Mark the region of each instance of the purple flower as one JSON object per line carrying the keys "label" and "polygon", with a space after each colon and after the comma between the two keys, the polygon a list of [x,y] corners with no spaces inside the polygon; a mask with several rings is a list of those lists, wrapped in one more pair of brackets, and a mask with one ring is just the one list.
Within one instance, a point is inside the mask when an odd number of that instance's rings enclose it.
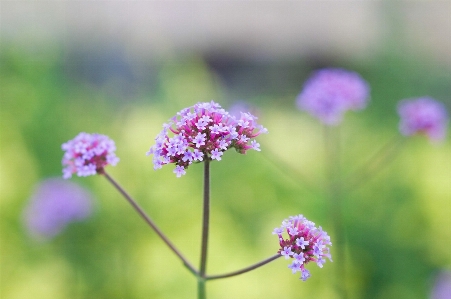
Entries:
{"label": "purple flower", "polygon": [[280,252],[280,253],[283,257],[284,255],[286,259],[289,259],[293,254],[292,249],[291,251],[291,246],[285,246]]}
{"label": "purple flower", "polygon": [[451,298],[451,271],[441,271],[437,276],[435,282],[435,284],[431,292],[431,299],[447,299]]}
{"label": "purple flower", "polygon": [[305,83],[303,89],[296,99],[296,103],[299,109],[304,110],[316,117],[322,122],[328,125],[336,125],[340,123],[344,114],[348,110],[360,110],[366,107],[369,96],[369,86],[365,80],[357,73],[341,69],[328,68],[316,71]]}
{"label": "purple flower", "polygon": [[274,229],[272,234],[274,234],[281,235],[283,232],[284,231],[283,228],[278,228],[280,227]]}
{"label": "purple flower", "polygon": [[228,109],[229,113],[237,118],[239,118],[241,116],[241,112],[244,111],[248,111],[252,113],[253,115],[257,115],[258,116],[260,114],[257,108],[245,101],[239,100],[234,102],[233,102],[231,106]]}
{"label": "purple flower", "polygon": [[175,173],[177,177],[181,177],[182,175],[186,174],[186,172],[183,166],[181,166],[177,165],[173,172]]}
{"label": "purple flower", "polygon": [[292,273],[294,274],[299,271],[302,271],[301,267],[302,263],[297,260],[295,260],[287,267],[291,269],[292,269]]}
{"label": "purple flower", "polygon": [[444,139],[446,135],[446,127],[448,122],[448,118],[446,110],[443,104],[429,97],[421,97],[423,98],[407,99],[401,101],[398,106],[398,112],[400,116],[400,123],[399,128],[401,133],[406,136],[418,134],[424,134],[429,137],[430,140],[435,141],[440,141]]}
{"label": "purple flower", "polygon": [[[323,231],[321,227],[317,228],[313,222],[309,221],[302,215],[290,217],[282,221],[282,226],[273,230],[273,234],[278,234],[280,248],[277,252],[287,259],[291,258],[295,259],[289,267],[293,273],[301,272],[301,279],[305,281],[310,276],[310,272],[304,267],[310,262],[315,262],[321,269],[326,261],[325,256],[332,262],[329,246],[331,246],[330,237]],[[287,238],[283,237],[284,229],[286,232]]]}
{"label": "purple flower", "polygon": [[57,178],[45,180],[38,185],[30,199],[23,213],[25,224],[30,234],[37,238],[47,239],[55,236],[61,232],[68,225],[72,222],[81,221],[87,218],[92,213],[92,197],[89,192],[77,184]]}
{"label": "purple flower", "polygon": [[221,157],[223,154],[224,153],[217,148],[215,149],[211,152],[211,158],[212,160],[215,159],[219,161],[221,160]]}
{"label": "purple flower", "polygon": [[301,237],[297,239],[296,244],[298,246],[303,249],[305,249],[305,246],[309,244],[309,242],[303,239],[305,238]]}
{"label": "purple flower", "polygon": [[62,148],[65,152],[62,160],[63,170],[63,178],[68,179],[75,173],[79,176],[85,176],[94,175],[97,173],[102,173],[104,167],[109,164],[114,166],[118,163],[119,159],[115,154],[116,147],[114,142],[105,135],[82,133],[84,132],[78,134],[75,138],[63,144]]}
{"label": "purple flower", "polygon": [[163,130],[159,133],[155,139],[155,144],[150,149],[147,154],[154,154],[153,159],[154,169],[159,169],[162,165],[173,163],[177,166],[174,172],[179,177],[185,174],[189,165],[196,161],[200,162],[206,159],[221,161],[221,157],[226,150],[233,148],[241,154],[245,154],[247,150],[252,149],[260,151],[259,145],[254,138],[263,133],[268,131],[256,122],[257,117],[249,113],[245,113],[241,112],[240,117],[236,117],[230,114],[226,111],[218,104],[212,101],[210,102],[198,103],[191,107],[181,110],[163,126]]}
{"label": "purple flower", "polygon": [[310,271],[304,268],[301,271],[301,275],[300,279],[303,279],[301,280],[306,281],[311,275],[310,276]]}
{"label": "purple flower", "polygon": [[294,255],[293,253],[293,258],[294,258],[301,264],[303,264],[305,260],[304,255],[303,253],[297,254],[296,252]]}

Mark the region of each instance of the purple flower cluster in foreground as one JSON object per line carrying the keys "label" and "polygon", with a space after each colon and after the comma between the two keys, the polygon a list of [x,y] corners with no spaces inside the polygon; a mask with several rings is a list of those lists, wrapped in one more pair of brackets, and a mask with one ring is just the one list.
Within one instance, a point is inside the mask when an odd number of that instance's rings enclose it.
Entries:
{"label": "purple flower cluster in foreground", "polygon": [[409,99],[401,101],[398,106],[398,112],[401,118],[399,127],[402,134],[408,136],[416,134],[424,134],[432,140],[437,141],[443,140],[446,135],[446,129],[448,118],[446,110],[443,104],[429,97],[421,97],[423,98]]}
{"label": "purple flower cluster in foreground", "polygon": [[92,198],[89,192],[77,184],[60,179],[48,179],[40,183],[34,192],[24,212],[24,218],[27,229],[34,236],[40,238],[50,238],[60,233],[69,223],[86,219],[92,213]]}
{"label": "purple flower cluster in foreground", "polygon": [[[154,169],[160,169],[164,164],[174,163],[176,166],[174,173],[179,177],[185,174],[188,166],[194,162],[199,162],[205,159],[220,160],[223,152],[231,148],[235,148],[240,153],[244,154],[249,149],[260,151],[259,144],[254,138],[260,134],[268,132],[265,128],[256,123],[256,117],[249,113],[244,113],[238,118],[230,114],[226,111],[218,104],[212,101],[198,103],[191,107],[182,110],[167,123],[163,125],[163,130],[159,133],[155,139],[156,143],[148,151],[147,155],[154,154],[153,161]],[[172,138],[168,135],[173,132]]]}
{"label": "purple flower cluster in foreground", "polygon": [[336,125],[340,123],[345,112],[349,110],[359,110],[366,107],[369,96],[369,86],[365,80],[357,73],[341,69],[328,68],[316,71],[305,83],[303,89],[296,99],[296,103],[299,109],[304,110],[316,117],[322,122],[328,125]]}
{"label": "purple flower cluster in foreground", "polygon": [[[292,216],[282,222],[282,226],[274,229],[273,234],[278,235],[280,248],[278,252],[287,259],[291,258],[295,260],[288,266],[292,271],[294,275],[297,271],[302,273],[300,279],[304,281],[310,277],[310,272],[304,266],[310,262],[316,262],[321,269],[327,258],[332,262],[329,246],[331,246],[330,238],[326,232],[320,227],[316,228],[314,223],[308,220],[302,215]],[[284,239],[283,235],[284,230],[288,234],[288,238]]]}
{"label": "purple flower cluster in foreground", "polygon": [[114,141],[104,135],[98,134],[90,134],[82,132],[78,134],[75,138],[63,144],[62,148],[65,152],[62,161],[63,167],[63,178],[68,179],[75,173],[79,176],[87,176],[102,172],[104,167],[109,164],[114,166],[118,163],[119,159],[114,153],[116,149]]}

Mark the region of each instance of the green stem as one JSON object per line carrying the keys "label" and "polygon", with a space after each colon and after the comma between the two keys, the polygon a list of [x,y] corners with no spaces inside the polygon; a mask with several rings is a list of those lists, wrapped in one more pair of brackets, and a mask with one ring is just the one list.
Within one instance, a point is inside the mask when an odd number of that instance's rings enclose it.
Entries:
{"label": "green stem", "polygon": [[201,252],[199,274],[200,277],[198,281],[198,298],[206,298],[205,282],[205,278],[207,262],[208,239],[209,231],[210,204],[210,162],[209,157],[205,156],[204,167],[204,180],[203,203],[202,231]]}
{"label": "green stem", "polygon": [[103,169],[102,173],[107,179],[123,196],[132,206],[135,210],[141,217],[157,234],[176,255],[180,258],[183,263],[194,275],[199,276],[198,272],[191,264],[172,243],[167,237],[156,225],[151,219],[137,203],[109,174]]}
{"label": "green stem", "polygon": [[205,286],[206,280],[200,277],[198,277],[198,299],[206,299],[206,290]]}
{"label": "green stem", "polygon": [[325,144],[326,152],[327,174],[328,195],[330,203],[331,220],[332,219],[335,232],[334,246],[335,250],[336,271],[336,288],[341,298],[347,298],[346,289],[346,272],[345,249],[346,244],[344,226],[343,227],[342,202],[341,160],[340,157],[341,153],[340,144],[340,136],[339,127],[335,127],[325,126]]}
{"label": "green stem", "polygon": [[280,257],[281,257],[280,253],[275,255],[262,261],[247,267],[240,270],[234,271],[229,273],[217,275],[210,275],[205,277],[206,280],[209,280],[218,279],[230,277],[245,273],[260,267]]}

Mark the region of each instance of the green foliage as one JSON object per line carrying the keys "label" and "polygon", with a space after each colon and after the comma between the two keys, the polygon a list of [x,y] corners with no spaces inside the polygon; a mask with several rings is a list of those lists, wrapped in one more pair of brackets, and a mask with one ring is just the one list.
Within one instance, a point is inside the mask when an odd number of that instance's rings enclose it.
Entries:
{"label": "green foliage", "polygon": [[[44,178],[61,175],[61,144],[82,131],[106,134],[116,141],[121,162],[109,170],[141,205],[184,254],[196,265],[199,259],[202,185],[202,165],[191,165],[186,176],[177,179],[168,165],[157,171],[152,170],[151,158],[145,156],[162,124],[177,111],[198,101],[216,100],[225,107],[229,106],[227,94],[251,94],[250,102],[259,108],[259,122],[269,129],[269,134],[260,136],[262,153],[252,151],[245,155],[227,151],[221,162],[212,162],[212,216],[208,273],[217,274],[242,268],[274,254],[278,248],[277,239],[270,233],[285,217],[302,213],[334,236],[328,203],[321,188],[316,189],[314,184],[324,182],[324,153],[321,127],[309,116],[294,109],[294,94],[274,96],[277,92],[263,94],[256,90],[242,90],[246,82],[241,82],[239,90],[229,90],[201,58],[195,57],[157,66],[153,71],[157,76],[155,90],[140,89],[127,100],[112,99],[104,87],[72,80],[66,71],[62,54],[57,51],[37,55],[14,49],[1,51],[0,170],[1,281],[0,292],[4,298],[194,298],[196,283],[192,276],[108,183],[100,176],[71,179],[91,189],[96,198],[96,211],[88,221],[74,224],[52,240],[37,242],[28,235],[22,223],[22,211],[36,184]],[[451,267],[451,240],[449,211],[451,207],[451,169],[450,140],[439,146],[431,146],[424,138],[407,141],[397,160],[372,178],[369,182],[346,194],[344,201],[350,298],[426,298],[430,286],[428,282],[434,269]],[[347,116],[343,129],[343,172],[350,173],[397,132],[396,102],[402,98],[428,94],[448,103],[450,78],[442,68],[426,67],[408,59],[382,56],[361,64],[357,68],[372,86],[372,101],[367,110]],[[304,283],[291,275],[286,262],[281,259],[244,275],[207,283],[207,289],[212,298],[334,298],[335,263],[328,263],[320,270],[310,265],[313,277]],[[305,68],[292,73],[304,76],[309,70]],[[300,172],[314,185],[305,184]]]}

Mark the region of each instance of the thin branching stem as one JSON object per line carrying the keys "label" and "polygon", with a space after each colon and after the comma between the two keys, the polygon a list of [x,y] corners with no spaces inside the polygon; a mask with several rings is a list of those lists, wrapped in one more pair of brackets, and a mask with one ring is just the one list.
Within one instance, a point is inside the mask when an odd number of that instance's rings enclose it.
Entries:
{"label": "thin branching stem", "polygon": [[163,241],[180,259],[183,263],[194,275],[198,276],[200,274],[185,257],[181,253],[172,243],[168,238],[156,225],[153,221],[144,211],[130,195],[116,182],[107,172],[103,170],[103,174],[107,179],[123,196],[131,205],[135,210],[141,217],[157,234]]}
{"label": "thin branching stem", "polygon": [[206,158],[204,164],[204,180],[203,203],[203,207],[202,230],[202,241],[201,248],[200,271],[200,276],[204,276],[206,272],[207,259],[208,241],[209,229],[210,207],[210,175],[209,166],[210,162],[208,158]]}
{"label": "thin branching stem", "polygon": [[260,267],[269,263],[282,256],[279,254],[275,255],[262,261],[240,270],[234,271],[229,273],[216,275],[209,275],[205,276],[205,279],[208,280],[218,279],[231,277],[234,276],[245,273]]}
{"label": "thin branching stem", "polygon": [[204,175],[203,206],[202,229],[201,249],[200,266],[199,274],[200,278],[198,281],[198,298],[202,299],[206,298],[205,282],[204,278],[206,273],[207,259],[208,243],[209,229],[210,207],[210,161],[208,157],[205,157],[204,166]]}
{"label": "thin branching stem", "polygon": [[346,262],[345,257],[346,237],[345,228],[343,224],[342,206],[343,202],[341,168],[341,151],[340,128],[325,125],[324,132],[325,157],[326,163],[328,194],[330,206],[329,207],[335,231],[336,257],[335,261],[338,261],[336,276],[336,287],[342,299],[347,298],[346,289]]}

